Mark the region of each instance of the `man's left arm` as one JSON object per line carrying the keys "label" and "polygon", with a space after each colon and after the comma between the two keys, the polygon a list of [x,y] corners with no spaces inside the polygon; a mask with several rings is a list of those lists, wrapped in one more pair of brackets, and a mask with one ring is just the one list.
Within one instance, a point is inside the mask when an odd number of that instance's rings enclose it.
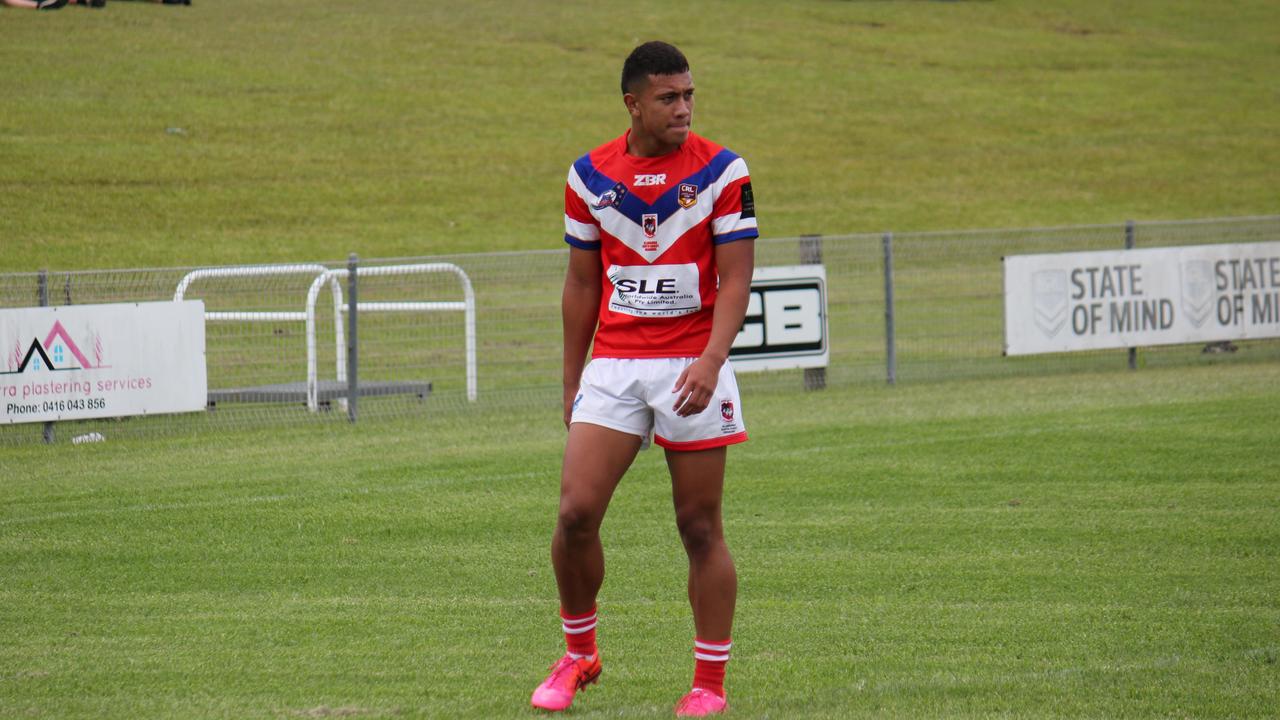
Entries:
{"label": "man's left arm", "polygon": [[751,280],[754,266],[754,240],[748,238],[720,244],[714,247],[719,283],[713,314],[712,327],[709,340],[703,352],[680,376],[673,390],[677,398],[673,409],[682,417],[698,414],[708,406],[716,388],[720,369],[728,358],[731,346],[742,326],[748,304]]}

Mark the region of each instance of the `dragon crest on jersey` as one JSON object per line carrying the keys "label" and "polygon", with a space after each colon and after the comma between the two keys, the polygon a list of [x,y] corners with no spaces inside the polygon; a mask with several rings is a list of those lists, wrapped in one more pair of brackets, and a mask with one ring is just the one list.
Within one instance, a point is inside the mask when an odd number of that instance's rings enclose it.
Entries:
{"label": "dragon crest on jersey", "polygon": [[[579,157],[569,168],[565,188],[565,243],[580,250],[597,253],[603,276],[598,322],[591,350],[593,358],[647,358],[696,357],[704,350],[710,334],[717,291],[716,249],[723,244],[759,237],[745,161],[735,153],[691,132],[678,150],[659,157],[635,157],[628,152],[629,131]],[[724,422],[713,407],[709,413],[718,422]]]}

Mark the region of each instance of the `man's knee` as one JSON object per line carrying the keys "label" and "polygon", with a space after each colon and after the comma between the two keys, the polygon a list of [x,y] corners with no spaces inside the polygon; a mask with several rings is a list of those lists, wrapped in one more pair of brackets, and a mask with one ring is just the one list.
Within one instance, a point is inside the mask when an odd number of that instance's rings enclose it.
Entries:
{"label": "man's knee", "polygon": [[601,522],[601,515],[594,509],[571,503],[562,503],[559,512],[557,523],[557,531],[570,541],[590,538],[598,533]]}
{"label": "man's knee", "polygon": [[681,512],[677,514],[677,525],[681,539],[686,550],[689,554],[695,556],[704,554],[712,549],[722,541],[722,534],[716,514],[699,510],[693,511]]}

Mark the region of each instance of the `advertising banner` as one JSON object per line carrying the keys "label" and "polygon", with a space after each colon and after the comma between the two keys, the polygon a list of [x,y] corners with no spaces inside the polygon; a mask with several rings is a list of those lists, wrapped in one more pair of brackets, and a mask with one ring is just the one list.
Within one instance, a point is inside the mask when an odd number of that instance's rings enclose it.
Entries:
{"label": "advertising banner", "polygon": [[23,423],[194,411],[204,409],[207,399],[204,312],[203,301],[161,302],[0,309],[0,423]]}
{"label": "advertising banner", "polygon": [[762,370],[827,367],[829,358],[825,268],[821,265],[800,265],[755,268],[747,310],[743,325],[731,348],[730,357],[735,370]]}
{"label": "advertising banner", "polygon": [[1005,354],[1014,355],[1280,337],[1280,241],[1090,252],[1009,256],[1004,260]]}

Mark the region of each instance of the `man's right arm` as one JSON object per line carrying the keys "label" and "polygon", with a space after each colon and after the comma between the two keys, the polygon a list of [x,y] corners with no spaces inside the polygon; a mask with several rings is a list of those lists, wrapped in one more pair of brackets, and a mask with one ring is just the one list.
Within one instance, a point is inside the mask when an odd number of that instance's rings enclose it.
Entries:
{"label": "man's right arm", "polygon": [[563,359],[564,421],[567,429],[570,423],[573,402],[577,394],[588,351],[597,325],[602,291],[601,256],[599,250],[586,250],[571,246],[569,262],[562,297],[562,311],[564,354]]}

